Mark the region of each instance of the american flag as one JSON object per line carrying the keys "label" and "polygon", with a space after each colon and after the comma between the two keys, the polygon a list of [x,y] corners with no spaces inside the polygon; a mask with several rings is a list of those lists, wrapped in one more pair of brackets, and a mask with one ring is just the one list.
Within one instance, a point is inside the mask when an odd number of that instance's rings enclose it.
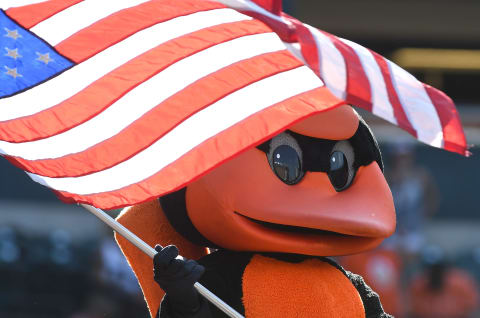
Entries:
{"label": "american flag", "polygon": [[423,142],[466,155],[466,142],[455,106],[445,94],[417,80],[410,74],[385,58],[357,44],[309,26],[281,12],[279,1],[218,0],[119,0],[111,1],[89,0],[2,0],[0,6],[0,82],[0,153],[12,163],[25,170],[33,180],[51,188],[65,201],[85,203],[108,209],[136,204],[181,188],[244,150],[264,141],[302,119],[345,103],[364,108],[406,130]]}

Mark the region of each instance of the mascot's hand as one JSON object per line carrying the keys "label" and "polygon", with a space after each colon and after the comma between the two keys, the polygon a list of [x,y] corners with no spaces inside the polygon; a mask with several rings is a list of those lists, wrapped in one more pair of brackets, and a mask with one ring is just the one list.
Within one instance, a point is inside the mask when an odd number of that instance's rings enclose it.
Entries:
{"label": "mascot's hand", "polygon": [[154,257],[154,279],[165,292],[169,303],[176,311],[183,312],[194,312],[200,307],[200,296],[197,291],[193,286],[203,274],[206,269],[193,260],[176,258],[180,253],[175,245],[170,245],[163,248],[159,245],[155,245],[155,249],[157,253]]}

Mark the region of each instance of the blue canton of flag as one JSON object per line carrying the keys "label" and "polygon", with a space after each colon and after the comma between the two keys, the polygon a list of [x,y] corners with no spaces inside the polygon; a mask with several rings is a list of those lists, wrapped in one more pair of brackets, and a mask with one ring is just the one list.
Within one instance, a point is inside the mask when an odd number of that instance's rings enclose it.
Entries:
{"label": "blue canton of flag", "polygon": [[12,95],[25,90],[59,74],[73,65],[74,63],[57,53],[51,46],[16,23],[7,16],[0,9],[0,98]]}

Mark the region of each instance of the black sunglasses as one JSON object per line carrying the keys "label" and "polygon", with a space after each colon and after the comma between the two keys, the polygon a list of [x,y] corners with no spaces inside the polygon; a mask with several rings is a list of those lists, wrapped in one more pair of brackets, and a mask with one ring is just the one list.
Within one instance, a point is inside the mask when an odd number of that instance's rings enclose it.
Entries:
{"label": "black sunglasses", "polygon": [[375,160],[383,171],[383,164],[378,144],[366,123],[360,118],[359,127],[354,135],[347,140],[331,140],[315,138],[299,134],[288,130],[257,146],[258,149],[266,153],[268,161],[274,173],[280,180],[289,185],[294,185],[301,181],[307,171],[316,172],[326,172],[336,191],[343,191],[351,185],[359,167],[368,165]]}

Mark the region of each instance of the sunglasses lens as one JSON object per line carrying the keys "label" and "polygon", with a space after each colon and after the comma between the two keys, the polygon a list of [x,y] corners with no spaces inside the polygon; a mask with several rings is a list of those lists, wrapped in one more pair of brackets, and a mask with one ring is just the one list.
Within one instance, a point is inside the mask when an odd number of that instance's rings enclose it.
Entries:
{"label": "sunglasses lens", "polygon": [[273,169],[278,178],[279,178],[285,183],[291,185],[299,182],[303,176],[300,158],[297,152],[294,148],[287,145],[280,145],[273,151],[272,166]]}
{"label": "sunglasses lens", "polygon": [[328,173],[329,178],[334,188],[338,191],[344,188],[347,184],[349,177],[349,170],[347,160],[343,152],[339,151],[335,151],[331,154],[330,161],[330,169]]}

